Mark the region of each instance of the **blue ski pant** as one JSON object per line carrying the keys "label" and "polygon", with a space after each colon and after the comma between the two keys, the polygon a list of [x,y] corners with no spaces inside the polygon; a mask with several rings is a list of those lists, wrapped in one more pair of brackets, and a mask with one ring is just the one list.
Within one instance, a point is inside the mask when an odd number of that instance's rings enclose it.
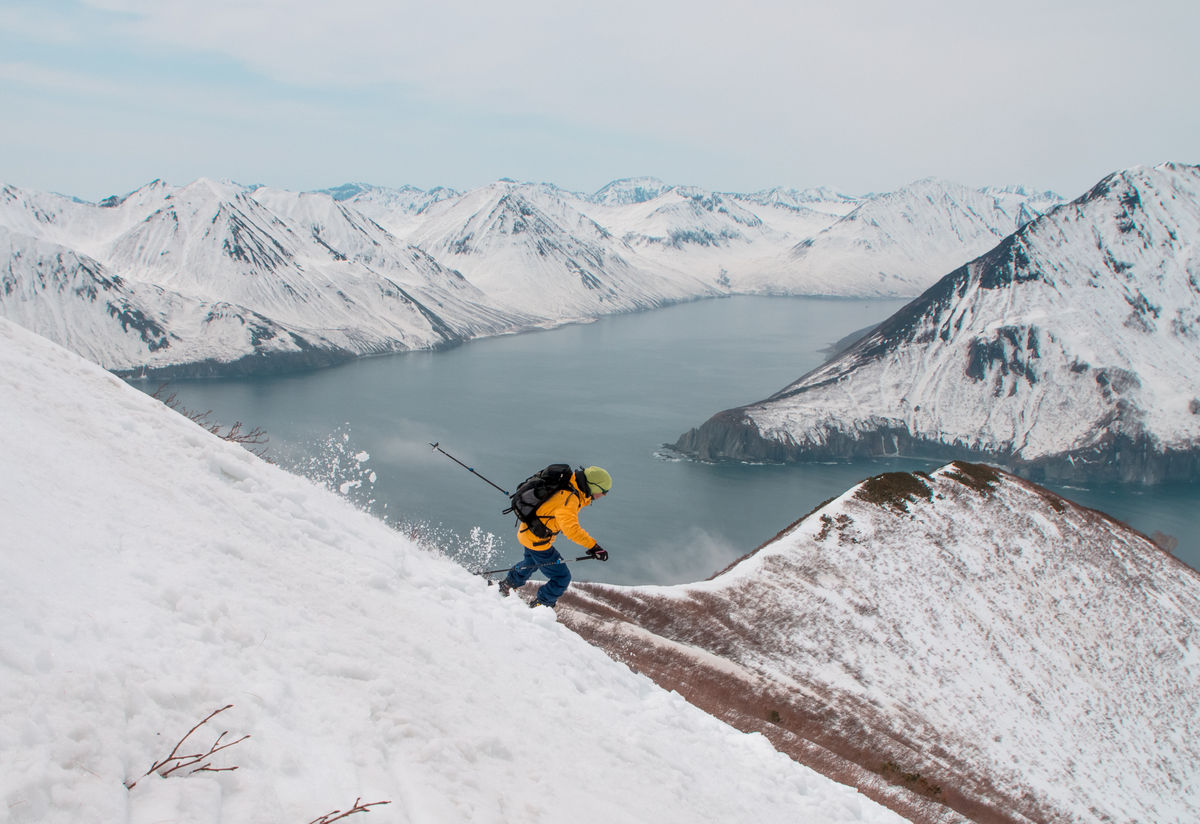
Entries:
{"label": "blue ski pant", "polygon": [[557,550],[551,549],[540,551],[525,548],[524,558],[513,567],[506,577],[507,582],[514,588],[522,586],[539,569],[549,580],[538,589],[537,600],[544,604],[553,606],[561,595],[566,591],[572,579],[571,571]]}

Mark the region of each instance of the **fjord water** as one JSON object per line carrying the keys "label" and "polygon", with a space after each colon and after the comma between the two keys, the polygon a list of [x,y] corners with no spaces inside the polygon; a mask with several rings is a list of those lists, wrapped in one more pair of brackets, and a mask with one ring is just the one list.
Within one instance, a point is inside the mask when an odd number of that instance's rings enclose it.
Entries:
{"label": "fjord water", "polygon": [[[521,555],[504,494],[430,447],[434,441],[481,476],[510,491],[528,474],[551,462],[602,465],[615,477],[613,493],[583,512],[581,523],[611,553],[611,562],[579,564],[575,573],[581,578],[624,584],[666,584],[704,580],[865,477],[892,470],[927,470],[943,463],[904,459],[784,466],[698,463],[668,459],[659,449],[718,411],[767,397],[823,361],[831,344],[894,313],[904,301],[738,297],[692,303],[532,333],[476,341],[442,352],[421,352],[355,361],[335,368],[294,375],[217,381],[176,382],[169,388],[187,410],[212,412],[212,420],[261,427],[269,434],[269,457],[338,489],[407,532],[417,532],[472,569],[510,565]],[[1147,533],[1160,531],[1179,539],[1178,557],[1195,568],[1200,566],[1200,484],[1153,487],[1055,488],[1070,499],[1103,510]],[[562,553],[570,557],[577,547],[560,538]]]}

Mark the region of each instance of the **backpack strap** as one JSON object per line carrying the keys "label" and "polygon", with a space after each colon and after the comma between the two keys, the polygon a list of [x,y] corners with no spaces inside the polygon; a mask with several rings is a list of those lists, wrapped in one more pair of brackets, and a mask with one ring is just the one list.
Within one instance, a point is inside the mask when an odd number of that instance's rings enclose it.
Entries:
{"label": "backpack strap", "polygon": [[570,487],[571,491],[576,492],[574,486],[578,488],[578,493],[589,499],[592,497],[588,483],[585,474],[585,469],[581,466],[573,473],[574,487]]}

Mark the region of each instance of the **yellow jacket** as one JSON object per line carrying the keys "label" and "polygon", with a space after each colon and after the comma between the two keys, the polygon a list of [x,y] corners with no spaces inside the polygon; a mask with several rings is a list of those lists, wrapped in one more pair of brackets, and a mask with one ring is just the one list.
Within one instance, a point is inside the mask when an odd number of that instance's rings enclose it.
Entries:
{"label": "yellow jacket", "polygon": [[536,515],[553,534],[547,539],[538,538],[531,532],[526,524],[521,523],[518,532],[518,541],[527,548],[540,551],[550,550],[559,533],[564,533],[571,540],[587,549],[597,546],[598,542],[579,524],[578,515],[579,511],[593,502],[591,496],[581,491],[574,476],[571,477],[570,488],[556,492],[538,507]]}

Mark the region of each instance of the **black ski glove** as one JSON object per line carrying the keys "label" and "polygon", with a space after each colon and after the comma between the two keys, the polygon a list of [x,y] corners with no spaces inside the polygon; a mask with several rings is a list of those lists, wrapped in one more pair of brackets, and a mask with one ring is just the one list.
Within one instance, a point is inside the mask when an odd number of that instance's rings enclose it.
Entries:
{"label": "black ski glove", "polygon": [[605,562],[608,560],[608,553],[598,544],[587,551],[587,555],[600,561]]}

